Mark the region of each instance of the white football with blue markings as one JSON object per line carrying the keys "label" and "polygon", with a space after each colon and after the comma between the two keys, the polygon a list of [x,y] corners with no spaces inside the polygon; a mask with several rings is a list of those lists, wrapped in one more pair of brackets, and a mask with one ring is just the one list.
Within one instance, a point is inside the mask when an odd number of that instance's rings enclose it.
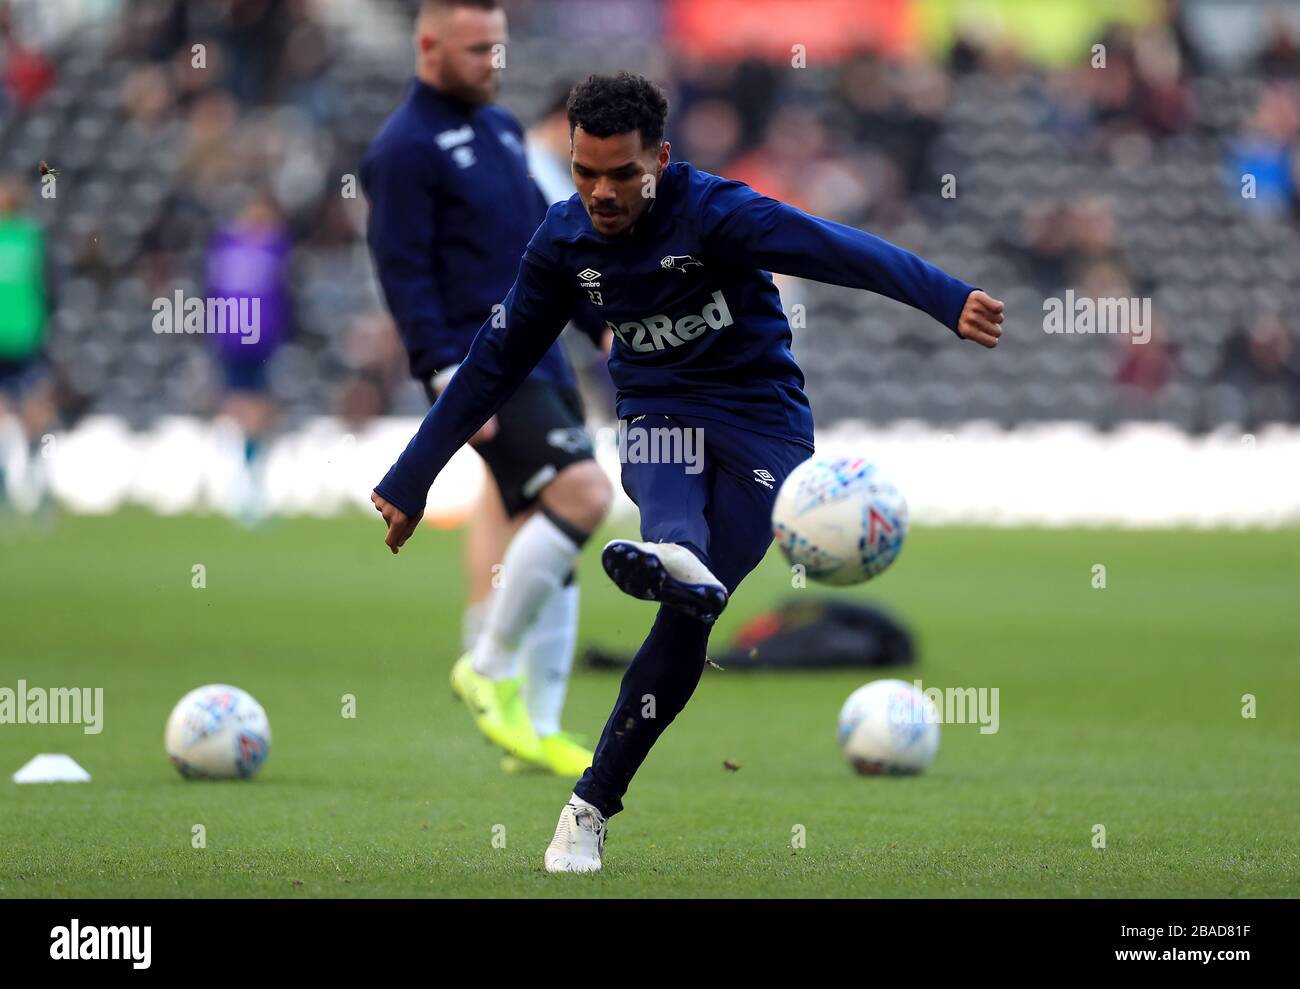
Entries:
{"label": "white football with blue markings", "polygon": [[853,585],[874,577],[890,566],[900,553],[908,525],[908,503],[895,485],[883,476],[874,463],[858,456],[814,456],[796,467],[782,483],[773,511],[773,531],[777,544],[791,565],[802,567],[808,579],[834,586]]}
{"label": "white football with blue markings", "polygon": [[169,758],[186,779],[224,779],[249,778],[257,773],[269,753],[271,730],[264,708],[249,694],[240,688],[222,684],[212,684],[191,690],[177,703],[168,720],[165,732],[165,745]]}

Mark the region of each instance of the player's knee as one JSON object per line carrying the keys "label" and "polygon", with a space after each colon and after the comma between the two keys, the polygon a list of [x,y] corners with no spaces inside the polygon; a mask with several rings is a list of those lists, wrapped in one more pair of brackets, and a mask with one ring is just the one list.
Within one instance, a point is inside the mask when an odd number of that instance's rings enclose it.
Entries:
{"label": "player's knee", "polygon": [[585,532],[592,532],[603,522],[611,507],[613,498],[613,488],[603,469],[594,461],[583,461],[566,467],[542,493],[541,501],[548,510]]}

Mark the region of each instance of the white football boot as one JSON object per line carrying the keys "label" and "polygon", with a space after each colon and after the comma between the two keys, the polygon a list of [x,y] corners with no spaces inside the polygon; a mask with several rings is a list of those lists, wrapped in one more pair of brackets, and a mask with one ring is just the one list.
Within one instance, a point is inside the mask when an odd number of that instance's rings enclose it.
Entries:
{"label": "white football boot", "polygon": [[603,849],[606,831],[606,819],[597,808],[573,793],[561,813],[554,836],[543,857],[547,873],[593,873],[601,870]]}
{"label": "white football boot", "polygon": [[724,585],[688,548],[674,543],[660,543],[613,540],[606,545],[602,553],[602,563],[607,573],[619,588],[633,597],[667,604],[711,625],[726,606],[728,595]]}

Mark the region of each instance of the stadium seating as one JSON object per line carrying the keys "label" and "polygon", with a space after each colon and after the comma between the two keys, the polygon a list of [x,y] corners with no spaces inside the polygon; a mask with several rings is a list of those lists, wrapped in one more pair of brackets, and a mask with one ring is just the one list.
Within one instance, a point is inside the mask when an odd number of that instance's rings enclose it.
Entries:
{"label": "stadium seating", "polygon": [[[974,417],[1001,422],[1069,418],[1107,427],[1124,418],[1164,418],[1192,431],[1251,419],[1249,389],[1220,374],[1228,339],[1257,308],[1293,313],[1300,298],[1300,228],[1295,210],[1270,213],[1241,198],[1225,158],[1258,106],[1267,82],[1257,74],[1187,76],[1193,119],[1167,133],[1152,127],[1115,137],[1082,95],[1073,104],[1055,103],[1029,67],[1008,75],[981,68],[952,78],[922,176],[902,176],[915,187],[902,203],[854,205],[836,217],[894,239],[1008,302],[1009,336],[995,355],[952,345],[926,317],[880,298],[820,284],[791,285],[788,297],[806,305],[806,327],[796,330],[795,354],[805,369],[818,420],[923,418],[943,425]],[[360,42],[332,26],[322,71],[255,101],[232,101],[233,119],[215,141],[201,141],[201,96],[222,92],[211,80],[186,93],[176,83],[185,51],[157,63],[117,43],[111,26],[75,33],[49,53],[56,82],[32,113],[8,104],[0,117],[0,171],[29,174],[41,148],[61,172],[58,198],[31,208],[49,227],[54,305],[47,350],[82,411],[117,413],[141,424],[162,413],[205,413],[215,407],[216,377],[201,339],[156,337],[150,332],[151,300],[175,291],[202,292],[205,241],[243,193],[268,182],[286,204],[297,243],[294,266],[295,336],[275,357],[271,384],[289,423],[330,410],[345,370],[344,339],[353,320],[381,309],[363,239],[364,204],[339,197],[340,177],[355,172],[363,147],[395,103],[409,74],[408,5],[382,5],[389,16]],[[1151,297],[1173,357],[1169,379],[1144,391],[1118,380],[1126,339],[1052,335],[1042,330],[1043,302],[1103,263],[1133,297]],[[630,42],[605,47],[597,64],[537,33],[517,32],[502,98],[527,120],[559,83],[593,70],[663,65],[663,51]],[[852,168],[879,152],[872,139],[837,125],[854,117],[836,98],[841,69],[833,67],[780,74],[777,99],[828,123],[832,154]],[[1036,208],[1093,211],[1075,224],[1098,244],[1068,244],[1053,255],[1027,231]],[[413,387],[398,397],[394,412],[418,412],[423,399]],[[231,170],[220,183],[203,180],[224,154]],[[956,176],[957,196],[941,197],[938,182],[944,173]],[[1294,317],[1288,327],[1300,352]]]}

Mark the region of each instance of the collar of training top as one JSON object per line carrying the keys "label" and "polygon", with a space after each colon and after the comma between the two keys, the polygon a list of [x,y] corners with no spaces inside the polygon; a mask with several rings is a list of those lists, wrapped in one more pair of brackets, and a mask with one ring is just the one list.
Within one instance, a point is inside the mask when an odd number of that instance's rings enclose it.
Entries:
{"label": "collar of training top", "polygon": [[483,107],[490,104],[479,104],[466,102],[431,85],[416,77],[412,77],[411,85],[412,91],[417,99],[444,112],[465,117],[469,117]]}

